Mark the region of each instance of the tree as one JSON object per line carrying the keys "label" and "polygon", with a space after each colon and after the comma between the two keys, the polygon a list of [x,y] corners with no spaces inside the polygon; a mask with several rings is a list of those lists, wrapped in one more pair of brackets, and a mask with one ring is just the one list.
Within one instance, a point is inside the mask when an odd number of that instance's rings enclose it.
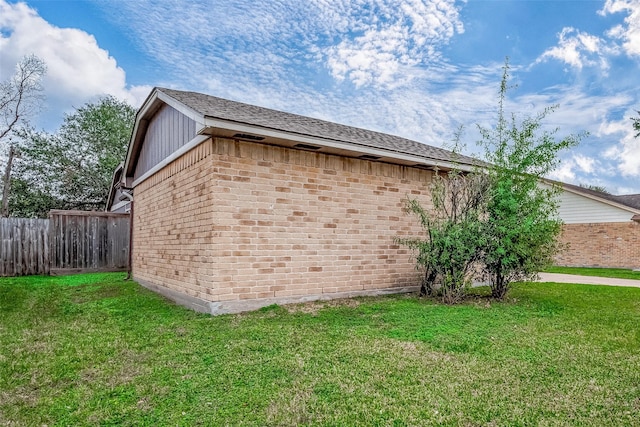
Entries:
{"label": "tree", "polygon": [[31,55],[23,58],[16,66],[16,70],[13,76],[6,81],[0,83],[0,117],[2,121],[0,129],[0,140],[4,140],[30,116],[40,109],[43,98],[42,92],[43,88],[41,84],[42,78],[46,72],[46,67],[44,62],[35,55]]}
{"label": "tree", "polygon": [[55,198],[52,194],[32,185],[32,182],[27,181],[19,177],[12,178],[12,190],[9,201],[11,216],[16,217],[24,217],[28,218],[33,217],[46,218],[51,209],[64,209],[67,207],[62,200]]}
{"label": "tree", "polygon": [[483,241],[481,220],[486,209],[487,183],[486,175],[479,173],[464,173],[456,168],[446,173],[436,172],[431,185],[431,193],[433,209],[429,211],[424,209],[416,199],[407,199],[406,211],[417,216],[425,232],[425,238],[413,238],[397,239],[398,242],[409,247],[415,251],[418,266],[423,269],[425,274],[420,293],[424,295],[439,295],[446,304],[457,303],[465,294],[475,275],[476,264],[481,260]]}
{"label": "tree", "polygon": [[71,114],[66,116],[62,125],[56,133],[39,132],[29,128],[20,133],[23,142],[22,155],[19,164],[19,178],[28,185],[22,187],[22,204],[15,200],[12,209],[28,216],[38,216],[52,208],[67,209],[94,210],[104,209],[106,202],[113,172],[118,164],[124,160],[136,113],[133,107],[108,95],[95,103],[88,103]]}
{"label": "tree", "polygon": [[500,87],[497,124],[492,130],[479,126],[482,137],[480,144],[485,150],[485,156],[490,165],[487,169],[489,180],[489,198],[486,215],[483,221],[483,237],[485,242],[483,253],[484,272],[490,283],[493,297],[502,299],[508,291],[512,282],[533,279],[542,268],[551,263],[559,248],[557,240],[562,224],[557,215],[559,188],[540,185],[541,178],[553,170],[559,163],[558,153],[578,144],[581,137],[572,135],[556,140],[557,129],[550,131],[543,130],[542,121],[558,107],[548,107],[536,116],[518,121],[514,114],[508,121],[505,111],[505,101],[508,88],[509,68],[507,59]]}
{"label": "tree", "polygon": [[[633,128],[636,132],[635,136],[636,138],[640,137],[640,116],[633,118],[630,119],[633,121]],[[640,114],[640,110],[636,112],[639,114]]]}
{"label": "tree", "polygon": [[44,98],[42,94],[43,88],[41,84],[42,78],[46,72],[46,67],[43,61],[34,55],[30,55],[23,58],[17,65],[14,75],[0,84],[0,139],[0,143],[9,140],[8,155],[2,182],[2,204],[0,210],[0,217],[8,217],[12,170],[15,158],[19,154],[12,140],[13,133],[26,123],[28,118],[40,108]]}
{"label": "tree", "polygon": [[436,173],[431,190],[433,211],[425,211],[416,200],[408,200],[407,210],[418,216],[427,236],[423,239],[417,238],[396,239],[417,251],[417,265],[426,272],[421,294],[433,292],[432,282],[438,277],[442,285],[438,291],[446,302],[454,302],[464,294],[464,290],[479,268],[491,287],[492,296],[502,300],[514,281],[533,279],[541,269],[551,263],[560,246],[557,240],[562,224],[557,215],[560,187],[544,185],[542,178],[556,167],[559,161],[558,153],[577,144],[583,135],[571,135],[556,141],[557,129],[549,131],[543,129],[543,121],[556,107],[547,108],[537,116],[518,121],[514,114],[508,121],[505,111],[509,66],[506,60],[500,87],[497,124],[492,128],[479,127],[487,163],[469,174],[455,169],[444,176]]}
{"label": "tree", "polygon": [[[62,152],[53,145],[49,145],[49,140],[55,137],[43,131],[36,131],[31,127],[26,127],[17,131],[15,137],[15,144],[20,150],[20,157],[16,159],[12,181],[12,190],[8,199],[10,215],[16,217],[47,217],[49,210],[54,209],[68,209],[64,201],[55,195],[54,187],[57,187],[52,171],[62,160]],[[49,161],[44,161],[33,151],[42,146],[42,150],[48,152]]]}

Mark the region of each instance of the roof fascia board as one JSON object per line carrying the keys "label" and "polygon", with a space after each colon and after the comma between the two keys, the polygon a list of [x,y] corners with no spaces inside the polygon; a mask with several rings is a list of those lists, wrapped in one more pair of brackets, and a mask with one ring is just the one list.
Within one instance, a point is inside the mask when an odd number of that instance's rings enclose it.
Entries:
{"label": "roof fascia board", "polygon": [[124,171],[125,181],[127,176],[133,173],[133,171],[129,169],[132,167],[131,162],[133,161],[132,156],[134,151],[141,142],[142,137],[141,133],[145,132],[148,125],[147,117],[151,109],[157,105],[158,97],[158,90],[154,89],[142,105],[136,116],[135,122],[125,160]]}
{"label": "roof fascia board", "polygon": [[206,128],[216,128],[235,131],[242,133],[258,134],[263,136],[287,140],[343,150],[381,157],[390,158],[420,164],[470,171],[474,169],[473,165],[451,162],[408,154],[350,143],[312,136],[305,135],[270,129],[264,127],[234,122],[205,116],[205,127],[202,131],[206,130]]}
{"label": "roof fascia board", "polygon": [[157,91],[157,98],[178,111],[182,114],[188,117],[193,120],[198,124],[203,126],[205,121],[205,117],[200,113],[168,95],[161,91]]}
{"label": "roof fascia board", "polygon": [[112,184],[112,186],[109,192],[107,202],[105,206],[105,211],[109,211],[110,207],[111,204],[115,196],[115,191]]}
{"label": "roof fascia board", "polygon": [[[110,205],[113,201],[114,197],[115,197],[116,187],[119,183],[122,183],[122,171],[125,164],[121,162],[116,168],[112,175],[111,186],[109,191],[107,203],[104,210],[108,210]],[[116,181],[116,177],[120,171],[118,183]]]}
{"label": "roof fascia board", "polygon": [[172,154],[156,165],[140,177],[133,181],[132,187],[135,187],[169,164],[189,151],[212,137],[208,135],[197,135],[194,138],[174,152]]}
{"label": "roof fascia board", "polygon": [[634,208],[626,205],[622,204],[603,198],[598,197],[594,195],[585,193],[571,188],[566,187],[563,182],[557,182],[546,179],[542,180],[548,185],[560,185],[563,190],[573,194],[593,200],[599,202],[624,210],[628,211],[635,214],[640,214],[640,210]]}

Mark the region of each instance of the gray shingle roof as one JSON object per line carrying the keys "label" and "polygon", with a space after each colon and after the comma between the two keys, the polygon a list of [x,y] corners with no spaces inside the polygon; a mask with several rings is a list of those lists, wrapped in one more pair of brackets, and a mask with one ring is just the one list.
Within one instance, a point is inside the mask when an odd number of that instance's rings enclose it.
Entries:
{"label": "gray shingle roof", "polygon": [[640,209],[640,194],[632,194],[630,195],[625,195],[615,196],[619,203],[638,209]]}
{"label": "gray shingle roof", "polygon": [[481,162],[468,156],[456,155],[450,151],[397,136],[349,126],[313,118],[242,103],[228,100],[200,93],[161,88],[156,89],[162,92],[206,117],[214,118],[307,136],[317,137],[347,143],[358,146],[380,149],[398,153],[413,155],[429,159],[466,164],[480,164]]}

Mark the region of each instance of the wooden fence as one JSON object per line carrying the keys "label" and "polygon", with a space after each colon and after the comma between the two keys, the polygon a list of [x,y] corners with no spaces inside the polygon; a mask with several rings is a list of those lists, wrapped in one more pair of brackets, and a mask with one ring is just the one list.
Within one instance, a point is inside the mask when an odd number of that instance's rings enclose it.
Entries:
{"label": "wooden fence", "polygon": [[0,276],[15,276],[43,274],[49,274],[49,219],[0,218]]}
{"label": "wooden fence", "polygon": [[126,271],[128,267],[129,253],[129,215],[102,212],[68,211],[50,211],[49,219],[41,220],[10,218],[0,219],[0,238],[2,243],[0,257],[0,276],[13,276],[33,274],[65,274],[95,271]]}

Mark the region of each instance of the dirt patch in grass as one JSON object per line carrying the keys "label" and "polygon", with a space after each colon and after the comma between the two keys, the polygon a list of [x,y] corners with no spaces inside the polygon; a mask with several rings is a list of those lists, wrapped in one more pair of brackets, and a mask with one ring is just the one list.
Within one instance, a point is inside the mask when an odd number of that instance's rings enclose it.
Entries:
{"label": "dirt patch in grass", "polygon": [[266,417],[268,425],[288,426],[296,426],[309,424],[312,420],[310,416],[309,404],[313,397],[313,391],[307,388],[298,385],[293,387],[294,392],[286,397],[285,401],[280,399],[272,401],[266,409]]}
{"label": "dirt patch in grass", "polygon": [[360,299],[352,298],[338,298],[340,299],[322,300],[304,303],[283,305],[288,313],[293,314],[301,313],[306,314],[317,315],[321,310],[329,308],[355,308],[361,305]]}
{"label": "dirt patch in grass", "polygon": [[118,285],[105,286],[101,286],[94,284],[81,284],[67,289],[70,295],[70,300],[77,304],[81,304],[98,300],[122,296],[122,290]]}
{"label": "dirt patch in grass", "polygon": [[0,400],[6,405],[25,405],[29,407],[35,407],[40,397],[40,393],[37,385],[30,385],[21,386],[11,390],[12,391],[0,391]]}

